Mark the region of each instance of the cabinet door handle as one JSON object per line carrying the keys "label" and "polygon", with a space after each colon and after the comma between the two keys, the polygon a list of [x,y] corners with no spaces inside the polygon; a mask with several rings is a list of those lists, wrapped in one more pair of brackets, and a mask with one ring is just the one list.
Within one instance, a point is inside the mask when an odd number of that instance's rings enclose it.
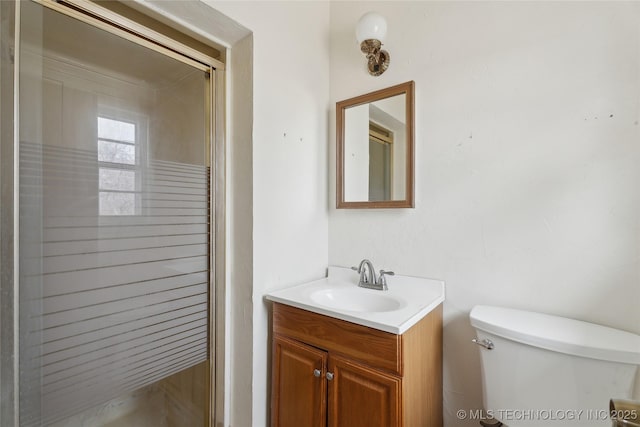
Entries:
{"label": "cabinet door handle", "polygon": [[326,375],[326,379],[330,381],[333,380],[334,376],[334,374],[330,372],[327,372]]}
{"label": "cabinet door handle", "polygon": [[314,369],[313,374],[316,377],[320,377],[321,375],[321,371],[318,369]]}

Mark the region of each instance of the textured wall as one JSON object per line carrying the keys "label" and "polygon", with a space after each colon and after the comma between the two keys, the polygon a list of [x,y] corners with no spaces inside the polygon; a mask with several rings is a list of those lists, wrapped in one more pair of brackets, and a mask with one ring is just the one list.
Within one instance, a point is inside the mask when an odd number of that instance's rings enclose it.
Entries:
{"label": "textured wall", "polygon": [[[233,302],[231,308],[237,339],[251,340],[252,347],[243,346],[232,348],[231,361],[238,357],[252,365],[240,364],[233,372],[242,375],[242,393],[233,393],[231,426],[266,426],[268,418],[268,386],[270,354],[268,307],[263,298],[269,291],[324,276],[328,260],[328,227],[327,188],[328,160],[327,145],[329,82],[329,2],[217,2],[206,2],[253,32],[253,78],[252,179],[253,275],[252,283],[230,282],[231,289],[241,285],[243,294],[250,293],[252,306],[245,300]],[[249,321],[254,333],[241,327]],[[238,378],[232,375],[233,384],[238,384]],[[250,387],[243,382],[251,378]]]}
{"label": "textured wall", "polygon": [[[331,2],[331,103],[413,79],[416,83],[416,208],[412,210],[355,211],[334,209],[334,170],[330,176],[329,264],[348,266],[367,256],[379,267],[402,273],[444,279],[447,284],[444,339],[445,411],[446,426],[464,425],[455,415],[456,409],[482,407],[478,350],[469,342],[473,335],[467,313],[475,304],[494,304],[568,316],[640,333],[640,133],[638,123],[640,112],[640,5],[636,3],[418,2]],[[360,15],[373,9],[388,18],[387,48],[391,55],[391,67],[381,78],[368,77],[353,31]],[[335,107],[332,111],[331,148],[334,140]]]}

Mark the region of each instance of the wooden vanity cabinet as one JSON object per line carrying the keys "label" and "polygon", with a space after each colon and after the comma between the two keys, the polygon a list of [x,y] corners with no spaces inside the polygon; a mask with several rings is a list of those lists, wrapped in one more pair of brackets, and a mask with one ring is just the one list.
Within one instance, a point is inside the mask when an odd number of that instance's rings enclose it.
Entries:
{"label": "wooden vanity cabinet", "polygon": [[369,426],[374,427],[401,426],[400,420],[401,404],[400,395],[401,381],[399,377],[386,374],[369,367],[339,356],[331,356],[328,370],[334,374],[334,379],[328,382],[328,403],[329,413],[328,426]]}
{"label": "wooden vanity cabinet", "polygon": [[276,336],[273,341],[273,394],[272,398],[273,408],[278,408],[272,412],[272,426],[298,426],[321,427],[326,426],[326,382],[325,377],[327,362],[327,353],[310,346],[288,339]]}
{"label": "wooden vanity cabinet", "polygon": [[273,427],[403,427],[442,427],[442,305],[439,306],[403,334],[398,335],[363,326],[278,303],[273,303],[273,344],[271,412]]}

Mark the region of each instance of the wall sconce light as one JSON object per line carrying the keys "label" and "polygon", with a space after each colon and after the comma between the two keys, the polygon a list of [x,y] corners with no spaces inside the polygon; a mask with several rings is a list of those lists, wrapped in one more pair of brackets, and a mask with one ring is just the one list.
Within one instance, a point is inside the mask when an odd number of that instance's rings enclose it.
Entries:
{"label": "wall sconce light", "polygon": [[366,55],[369,74],[375,76],[379,76],[387,70],[390,60],[390,56],[388,52],[381,49],[387,30],[386,20],[380,15],[374,12],[368,12],[359,19],[356,30],[357,39],[360,44],[361,51]]}

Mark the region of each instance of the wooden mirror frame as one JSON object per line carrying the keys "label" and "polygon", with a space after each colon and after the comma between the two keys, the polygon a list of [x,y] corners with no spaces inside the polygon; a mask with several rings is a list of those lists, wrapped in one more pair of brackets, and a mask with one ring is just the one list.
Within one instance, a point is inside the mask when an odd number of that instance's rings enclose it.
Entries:
{"label": "wooden mirror frame", "polygon": [[[336,208],[341,209],[401,208],[414,208],[414,85],[414,80],[401,84],[342,101],[336,103],[336,191]],[[373,102],[402,94],[406,95],[405,103],[407,147],[406,154],[406,175],[405,198],[401,200],[369,201],[345,201],[344,177],[345,125],[345,109]]]}

